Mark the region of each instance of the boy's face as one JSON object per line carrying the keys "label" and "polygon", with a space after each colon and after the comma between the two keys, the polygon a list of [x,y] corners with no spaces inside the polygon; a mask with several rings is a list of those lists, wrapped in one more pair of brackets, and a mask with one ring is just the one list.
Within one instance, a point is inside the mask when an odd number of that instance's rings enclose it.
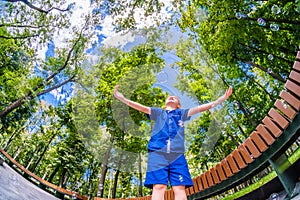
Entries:
{"label": "boy's face", "polygon": [[180,102],[177,96],[168,96],[166,100],[166,106],[168,104],[172,104],[178,108],[182,107],[181,106]]}

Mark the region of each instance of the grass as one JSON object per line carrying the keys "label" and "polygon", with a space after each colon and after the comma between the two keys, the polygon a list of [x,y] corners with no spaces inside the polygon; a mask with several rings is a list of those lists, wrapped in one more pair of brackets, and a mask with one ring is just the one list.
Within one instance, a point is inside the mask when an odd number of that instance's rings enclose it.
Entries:
{"label": "grass", "polygon": [[[227,196],[222,199],[223,200],[232,200],[238,198],[247,194],[251,192],[265,184],[273,179],[277,177],[276,173],[274,170],[267,175],[255,183],[233,194]],[[291,162],[289,163],[293,163],[297,161],[300,157],[300,148],[299,148],[287,159]]]}

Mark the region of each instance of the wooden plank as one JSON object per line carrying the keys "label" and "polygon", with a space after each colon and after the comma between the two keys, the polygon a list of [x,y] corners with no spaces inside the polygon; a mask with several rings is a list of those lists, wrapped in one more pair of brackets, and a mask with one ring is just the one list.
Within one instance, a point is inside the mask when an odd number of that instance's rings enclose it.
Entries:
{"label": "wooden plank", "polygon": [[280,96],[283,100],[293,107],[296,111],[299,111],[300,109],[300,100],[293,95],[289,93],[286,91],[281,91]]}
{"label": "wooden plank", "polygon": [[185,189],[186,195],[190,195],[190,191],[189,188],[187,188]]}
{"label": "wooden plank", "polygon": [[239,169],[233,158],[233,157],[231,154],[227,156],[226,159],[227,160],[231,170],[233,173],[237,173],[239,170]]}
{"label": "wooden plank", "polygon": [[276,140],[272,135],[267,129],[264,125],[260,124],[256,127],[257,132],[262,138],[269,146],[274,143],[275,139]]}
{"label": "wooden plank", "polygon": [[214,183],[217,184],[221,182],[219,177],[217,173],[216,166],[214,166],[214,167],[210,169],[210,170]]}
{"label": "wooden plank", "polygon": [[[171,199],[174,200],[175,199],[173,190],[171,190]],[[152,198],[152,196],[150,196],[149,200],[153,199]]]}
{"label": "wooden plank", "polygon": [[282,101],[277,99],[274,105],[275,105],[275,107],[281,111],[289,120],[293,120],[296,115],[296,112],[290,107],[285,103],[284,103],[282,99]]}
{"label": "wooden plank", "polygon": [[244,144],[240,144],[238,148],[238,150],[240,153],[243,159],[248,164],[254,161],[253,157],[252,157],[250,152],[249,154],[249,152],[246,148]]}
{"label": "wooden plank", "polygon": [[295,61],[293,67],[293,69],[300,71],[300,62],[299,61]]}
{"label": "wooden plank", "polygon": [[246,167],[247,165],[241,156],[238,150],[239,149],[235,149],[232,153],[232,155],[237,164],[240,170],[241,169],[242,169]]}
{"label": "wooden plank", "polygon": [[166,200],[170,200],[168,198],[168,194],[169,190],[166,190],[164,194],[164,199]]}
{"label": "wooden plank", "polygon": [[194,194],[195,192],[193,185],[192,187],[189,187],[190,191],[190,194]]}
{"label": "wooden plank", "polygon": [[296,71],[292,70],[289,75],[289,78],[293,80],[297,83],[300,83],[300,73]]}
{"label": "wooden plank", "polygon": [[273,108],[271,108],[269,112],[268,113],[268,114],[277,124],[278,125],[283,129],[287,129],[285,128],[288,127],[289,123],[289,121],[280,114],[279,115],[278,111]]}
{"label": "wooden plank", "polygon": [[225,173],[222,167],[221,163],[218,163],[216,166],[216,170],[220,179],[220,181],[222,181],[226,179],[227,178]]}
{"label": "wooden plank", "polygon": [[204,174],[201,174],[200,177],[203,184],[203,188],[206,189],[208,188],[208,183]]}
{"label": "wooden plank", "polygon": [[196,176],[198,177],[196,178],[198,186],[200,191],[203,190],[204,190],[204,186],[200,176]]}
{"label": "wooden plank", "polygon": [[265,125],[268,129],[273,135],[274,136],[277,138],[281,135],[283,131],[274,123],[270,117],[267,116],[262,120]]}
{"label": "wooden plank", "polygon": [[290,80],[287,80],[286,85],[285,83],[285,87],[299,98],[300,96],[300,86],[299,86],[295,83]]}
{"label": "wooden plank", "polygon": [[300,51],[298,51],[297,54],[296,59],[300,60]]}
{"label": "wooden plank", "polygon": [[214,184],[210,171],[209,170],[204,173],[208,183],[209,188],[210,186],[211,188]]}
{"label": "wooden plank", "polygon": [[244,143],[244,144],[247,149],[251,154],[249,155],[253,158],[256,158],[260,156],[261,154],[257,147],[255,145],[250,137],[246,139]]}
{"label": "wooden plank", "polygon": [[193,178],[192,180],[194,185],[193,187],[194,189],[195,194],[196,193],[200,191],[199,186],[198,188],[198,184],[196,178]]}
{"label": "wooden plank", "polygon": [[196,181],[199,189],[200,191],[204,190],[204,187],[200,177],[199,175],[197,178],[196,176]]}
{"label": "wooden plank", "polygon": [[224,159],[221,161],[221,165],[225,173],[226,177],[229,177],[233,175],[233,173],[232,173],[229,165],[226,159]]}
{"label": "wooden plank", "polygon": [[171,200],[170,190],[167,190],[164,195],[164,199],[167,200]]}
{"label": "wooden plank", "polygon": [[264,152],[267,148],[268,150],[268,146],[265,143],[260,137],[256,131],[253,131],[250,135],[250,137],[255,144],[258,148],[260,152]]}

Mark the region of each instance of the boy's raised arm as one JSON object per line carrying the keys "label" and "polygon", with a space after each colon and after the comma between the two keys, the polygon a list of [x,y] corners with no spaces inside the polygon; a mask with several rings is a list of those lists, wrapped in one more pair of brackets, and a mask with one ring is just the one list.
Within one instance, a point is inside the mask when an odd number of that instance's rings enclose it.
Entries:
{"label": "boy's raised arm", "polygon": [[114,90],[114,94],[115,98],[119,99],[119,100],[132,108],[145,113],[147,114],[151,114],[151,108],[147,106],[145,106],[141,104],[130,100],[124,97],[123,94],[122,94],[117,90],[119,89],[119,85],[116,85],[116,86]]}
{"label": "boy's raised arm", "polygon": [[219,98],[215,101],[209,103],[203,104],[202,105],[191,108],[188,113],[188,116],[191,116],[200,112],[202,112],[210,109],[216,106],[229,98],[232,93],[232,87],[229,87],[226,91],[224,95]]}

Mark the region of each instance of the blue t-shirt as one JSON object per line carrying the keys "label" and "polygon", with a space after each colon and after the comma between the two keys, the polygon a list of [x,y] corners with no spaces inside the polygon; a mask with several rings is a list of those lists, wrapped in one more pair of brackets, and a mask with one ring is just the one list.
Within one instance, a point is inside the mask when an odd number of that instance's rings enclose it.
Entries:
{"label": "blue t-shirt", "polygon": [[184,153],[185,149],[184,128],[184,121],[189,120],[188,113],[189,109],[178,109],[170,111],[158,108],[151,107],[151,114],[147,116],[151,119],[155,121],[151,137],[148,143],[148,151],[160,151],[170,153]]}

